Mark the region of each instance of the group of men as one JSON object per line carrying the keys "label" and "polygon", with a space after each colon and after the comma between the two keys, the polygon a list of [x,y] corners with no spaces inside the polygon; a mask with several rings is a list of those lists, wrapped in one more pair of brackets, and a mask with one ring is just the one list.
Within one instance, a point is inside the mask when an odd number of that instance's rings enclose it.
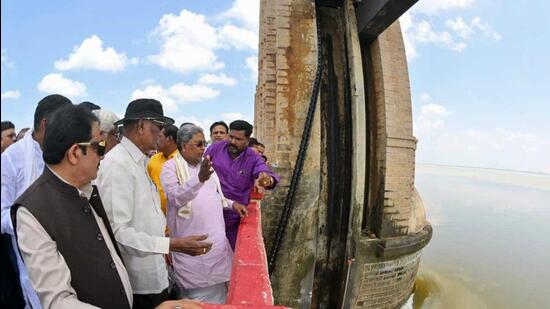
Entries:
{"label": "group of men", "polygon": [[[267,159],[249,145],[253,128],[247,121],[236,120],[228,126],[223,122],[215,122],[210,129],[212,145],[208,145],[201,127],[191,123],[183,123],[179,128],[174,125],[174,120],[164,115],[162,104],[154,99],[138,99],[128,103],[123,120],[89,101],[75,105],[62,95],[50,95],[40,100],[35,111],[33,128],[19,141],[4,147],[4,124],[2,124],[2,198],[2,303],[13,308],[198,308],[200,302],[225,303],[232,261],[240,218],[246,215],[251,192],[255,186],[273,190],[279,180],[266,163]],[[5,136],[14,142],[15,129]]]}

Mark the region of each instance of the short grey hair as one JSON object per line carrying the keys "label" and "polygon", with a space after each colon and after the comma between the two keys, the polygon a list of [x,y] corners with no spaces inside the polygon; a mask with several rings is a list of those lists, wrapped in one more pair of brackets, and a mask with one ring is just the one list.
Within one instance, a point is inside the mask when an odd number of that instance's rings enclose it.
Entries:
{"label": "short grey hair", "polygon": [[114,123],[119,120],[119,117],[114,113],[110,111],[102,109],[98,109],[100,110],[96,110],[92,111],[99,120],[100,122],[100,130],[103,132],[107,132],[107,133],[114,129],[115,129],[115,127]]}
{"label": "short grey hair", "polygon": [[182,144],[184,144],[190,141],[195,134],[199,133],[203,133],[203,129],[201,127],[191,123],[184,123],[179,129],[177,135],[177,141],[178,147]]}

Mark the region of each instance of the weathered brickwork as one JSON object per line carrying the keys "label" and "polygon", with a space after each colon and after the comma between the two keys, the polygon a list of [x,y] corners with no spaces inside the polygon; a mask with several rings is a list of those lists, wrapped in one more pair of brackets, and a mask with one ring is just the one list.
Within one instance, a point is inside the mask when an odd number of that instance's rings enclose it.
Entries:
{"label": "weathered brickwork", "polygon": [[362,279],[359,290],[359,296],[355,304],[355,308],[396,308],[406,300],[412,291],[420,259],[420,252],[403,257],[399,259],[375,263],[364,264],[362,272]]}
{"label": "weathered brickwork", "polygon": [[[282,177],[274,194],[268,194],[262,202],[262,227],[268,252],[270,247],[289,185],[298,152],[309,101],[316,68],[316,45],[315,18],[313,2],[309,0],[261,0],[260,7],[259,73],[255,106],[254,134],[266,145],[266,154],[275,171]],[[271,279],[276,303],[297,307],[308,294],[297,287],[314,265],[314,257],[316,248],[317,220],[317,205],[319,198],[320,178],[320,115],[317,109],[302,176],[295,198],[295,204],[281,248],[279,259],[279,265]],[[300,250],[294,250],[296,238],[301,240]],[[284,265],[289,263],[295,267],[291,273]]]}
{"label": "weathered brickwork", "polygon": [[[367,165],[374,170],[368,178],[377,177],[372,183],[381,184],[381,201],[382,229],[377,238],[367,239],[362,230],[362,210],[373,205],[363,205],[367,193],[364,174],[360,171],[353,179],[354,192],[353,237],[355,242],[350,256],[355,258],[357,271],[351,275],[347,308],[394,308],[405,301],[412,290],[421,252],[407,252],[405,256],[387,257],[379,253],[377,241],[406,238],[424,227],[425,219],[420,198],[414,195],[414,174],[416,139],[412,134],[412,116],[410,90],[406,59],[400,26],[397,21],[368,46],[372,72],[363,78],[359,37],[351,37],[348,44],[350,66],[354,129],[354,169],[365,170]],[[263,231],[268,251],[289,186],[300,143],[316,70],[317,43],[314,0],[260,0],[260,21],[259,72],[255,105],[254,133],[266,146],[266,153],[275,171],[281,175],[281,182],[273,194],[268,194],[262,202]],[[318,238],[324,200],[323,189],[326,184],[326,172],[323,168],[323,146],[320,109],[318,103],[301,180],[296,191],[294,206],[282,244],[275,272],[271,277],[275,302],[295,308],[306,307],[311,298],[313,272],[319,247]],[[368,126],[374,135],[372,145],[366,145],[364,134]],[[356,23],[352,0],[347,3],[352,23]],[[348,24],[347,35],[357,32],[355,27]],[[358,154],[360,148],[370,152],[368,161],[365,153]],[[363,82],[369,84],[368,89],[363,88]],[[374,115],[368,114],[365,110],[373,111]]]}
{"label": "weathered brickwork", "polygon": [[413,204],[411,200],[414,188],[414,172],[416,140],[412,134],[412,110],[408,72],[403,41],[399,22],[396,22],[383,32],[375,42],[370,46],[374,73],[375,104],[377,105],[377,117],[379,125],[377,131],[378,140],[382,141],[377,150],[377,156],[380,173],[384,179],[384,198],[383,213],[385,221],[391,223],[392,229],[383,229],[380,236],[385,237],[409,234],[409,220]]}

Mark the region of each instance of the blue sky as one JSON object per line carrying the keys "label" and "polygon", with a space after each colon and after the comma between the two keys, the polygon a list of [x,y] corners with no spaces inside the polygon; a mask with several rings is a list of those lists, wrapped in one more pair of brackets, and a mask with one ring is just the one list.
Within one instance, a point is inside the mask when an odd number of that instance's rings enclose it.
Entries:
{"label": "blue sky", "polygon": [[[134,97],[145,95],[158,97],[165,105],[165,112],[179,121],[193,121],[205,126],[214,120],[252,119],[257,59],[258,2],[253,0],[215,1],[49,1],[1,0],[2,95],[1,106],[2,120],[12,120],[18,129],[31,124],[36,101],[52,92],[63,92],[75,102],[89,100],[122,116],[127,103]],[[417,162],[424,162],[550,172],[550,97],[548,91],[550,83],[550,22],[548,18],[550,3],[540,0],[526,1],[466,0],[420,0],[401,20],[407,49],[414,115],[415,135],[418,139]]]}

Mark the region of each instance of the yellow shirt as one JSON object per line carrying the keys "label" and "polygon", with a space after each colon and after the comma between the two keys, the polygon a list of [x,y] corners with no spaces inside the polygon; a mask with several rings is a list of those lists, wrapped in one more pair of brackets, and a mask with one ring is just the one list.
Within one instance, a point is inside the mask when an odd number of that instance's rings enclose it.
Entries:
{"label": "yellow shirt", "polygon": [[177,149],[167,157],[161,152],[156,154],[151,157],[147,165],[147,171],[152,180],[155,184],[157,186],[160,197],[162,210],[166,216],[166,197],[160,181],[160,176],[162,168],[165,162],[166,162],[174,157],[178,150]]}

